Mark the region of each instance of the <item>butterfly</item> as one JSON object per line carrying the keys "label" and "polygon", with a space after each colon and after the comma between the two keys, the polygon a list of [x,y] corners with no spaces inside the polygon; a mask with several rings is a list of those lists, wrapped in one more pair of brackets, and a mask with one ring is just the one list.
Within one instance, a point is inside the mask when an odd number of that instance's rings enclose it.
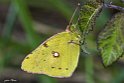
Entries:
{"label": "butterfly", "polygon": [[80,40],[80,36],[77,32],[69,30],[67,30],[60,33],[58,33],[49,38],[45,41],[38,47],[32,52],[28,55],[27,56],[22,63],[22,67],[21,68],[25,71],[32,73],[43,74],[45,74],[49,76],[62,78],[66,77],[70,77],[74,71],[77,66],[78,62],[78,60],[80,52],[80,48],[79,44]]}
{"label": "butterfly", "polygon": [[[49,38],[45,41],[33,51],[28,55],[26,57],[22,63],[21,69],[23,69],[23,70],[31,73],[44,74],[48,75],[48,76],[61,78],[70,77],[75,70],[77,66],[80,53],[80,47],[81,43],[80,43],[83,38],[79,30],[79,32],[75,30],[77,27],[76,28],[74,24],[71,25],[72,19],[71,20],[68,27],[67,27],[65,31],[58,33]],[[80,26],[78,27],[84,27],[83,25],[91,25],[95,21],[89,22],[89,18],[92,19],[92,18],[95,19],[98,11],[97,9],[95,12],[96,13],[92,12],[90,13],[87,19],[85,17],[85,23],[81,17]],[[84,34],[84,31],[90,30],[85,27],[83,32]],[[88,8],[88,12],[92,11],[94,10],[89,10],[89,8]],[[71,16],[73,17],[75,13],[74,11],[74,14]],[[98,8],[98,9],[102,9],[100,8],[102,7]],[[84,12],[83,9],[82,12]],[[85,5],[87,6],[87,4]],[[88,6],[89,7],[90,5]],[[82,13],[81,14],[82,16]]]}

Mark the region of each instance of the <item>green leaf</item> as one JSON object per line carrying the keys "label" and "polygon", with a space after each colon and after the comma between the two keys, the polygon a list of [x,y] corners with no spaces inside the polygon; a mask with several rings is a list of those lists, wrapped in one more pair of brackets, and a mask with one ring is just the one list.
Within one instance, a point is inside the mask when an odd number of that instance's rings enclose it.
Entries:
{"label": "green leaf", "polygon": [[103,6],[103,2],[98,2],[95,0],[90,0],[84,4],[81,8],[79,18],[79,22],[78,22],[80,30],[82,31],[80,32],[84,34],[82,35],[84,35],[90,31],[91,30],[92,30],[95,25],[96,18],[98,17],[101,11]]}
{"label": "green leaf", "polygon": [[100,51],[103,61],[104,65],[106,66],[110,65],[114,62],[121,56],[122,56],[124,51],[123,52],[124,48],[124,27],[123,29],[124,25],[124,13],[117,13],[108,23],[103,31],[99,34],[98,41],[98,48]]}

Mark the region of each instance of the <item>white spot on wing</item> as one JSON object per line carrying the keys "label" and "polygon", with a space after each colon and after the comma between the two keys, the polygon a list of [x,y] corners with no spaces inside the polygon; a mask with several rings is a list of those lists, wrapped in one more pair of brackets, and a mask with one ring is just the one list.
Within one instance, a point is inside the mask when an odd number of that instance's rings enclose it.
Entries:
{"label": "white spot on wing", "polygon": [[56,52],[54,53],[53,54],[54,57],[58,57],[59,55],[60,54]]}

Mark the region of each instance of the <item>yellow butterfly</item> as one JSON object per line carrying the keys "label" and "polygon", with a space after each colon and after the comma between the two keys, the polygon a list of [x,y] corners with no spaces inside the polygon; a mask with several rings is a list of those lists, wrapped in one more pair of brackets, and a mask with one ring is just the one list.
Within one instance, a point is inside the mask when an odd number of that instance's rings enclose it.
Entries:
{"label": "yellow butterfly", "polygon": [[[31,53],[26,57],[22,63],[22,64],[21,68],[25,71],[32,73],[43,74],[45,74],[49,76],[62,78],[65,77],[70,77],[76,68],[78,63],[78,60],[80,52],[80,43],[83,38],[83,37],[80,36],[79,32],[78,32],[74,30],[76,28],[72,25],[66,29],[66,31],[59,33],[51,37],[44,42]],[[94,21],[93,22],[89,22],[88,18],[84,20],[82,20],[81,21],[81,25],[83,21],[84,25],[91,25]],[[89,13],[90,9],[88,12],[88,17],[91,16],[90,18],[92,19],[93,17],[93,19],[97,16],[94,13],[94,12]],[[88,30],[86,26],[85,29],[85,33]],[[69,26],[72,21],[72,18],[69,24]],[[74,14],[71,16],[73,17],[75,13],[74,11]],[[85,26],[82,26],[80,27],[82,28]],[[75,12],[77,10],[76,8]],[[81,18],[83,19],[85,17]],[[101,10],[101,7],[100,8]]]}
{"label": "yellow butterfly", "polygon": [[64,78],[62,77],[70,77],[74,71],[77,66],[79,56],[80,52],[80,48],[79,43],[80,39],[80,35],[74,31],[75,32],[68,30],[65,31],[60,33],[59,33],[51,37],[44,42],[31,53],[26,57],[22,63],[22,67],[21,67],[23,70],[31,73],[44,74],[48,75],[48,76]]}

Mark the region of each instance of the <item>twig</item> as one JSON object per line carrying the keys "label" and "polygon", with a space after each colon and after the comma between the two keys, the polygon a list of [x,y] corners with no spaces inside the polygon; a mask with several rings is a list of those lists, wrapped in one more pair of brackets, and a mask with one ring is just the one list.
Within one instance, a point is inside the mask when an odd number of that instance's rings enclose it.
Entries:
{"label": "twig", "polygon": [[116,9],[122,11],[124,11],[124,8],[119,6],[113,5],[111,3],[109,4],[104,4],[105,7],[110,8]]}

